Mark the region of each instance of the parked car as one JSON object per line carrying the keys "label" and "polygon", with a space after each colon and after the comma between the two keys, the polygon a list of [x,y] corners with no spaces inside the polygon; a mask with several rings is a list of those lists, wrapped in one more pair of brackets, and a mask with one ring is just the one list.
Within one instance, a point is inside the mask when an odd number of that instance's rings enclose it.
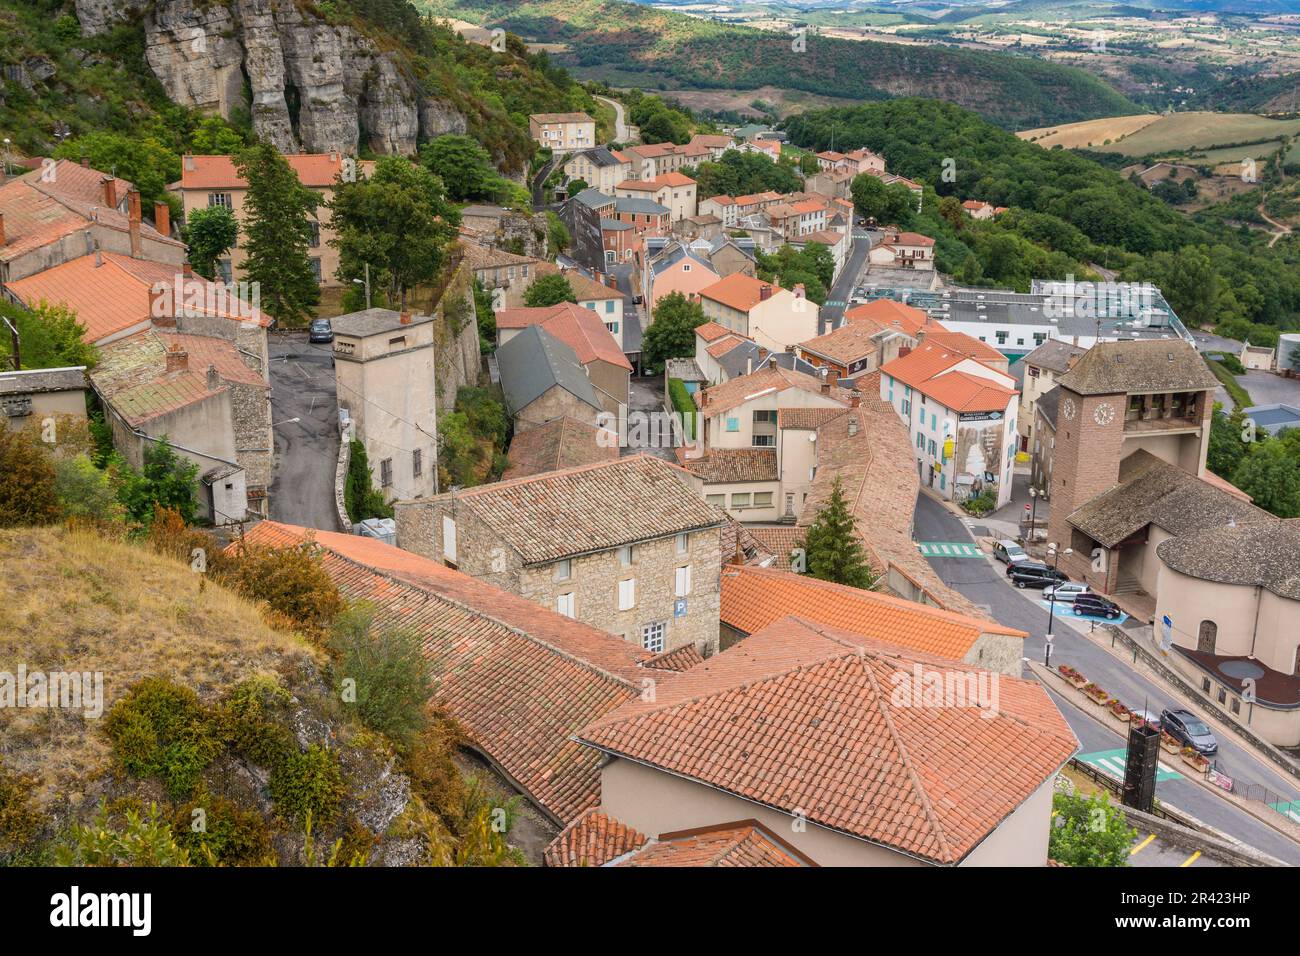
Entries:
{"label": "parked car", "polygon": [[1059,603],[1072,603],[1078,596],[1092,593],[1088,585],[1080,583],[1067,581],[1053,586],[1047,587],[1042,595],[1045,600],[1054,600]]}
{"label": "parked car", "polygon": [[1006,573],[1009,580],[1018,588],[1032,587],[1037,588],[1043,588],[1069,580],[1068,575],[1041,563],[1030,561],[1023,561],[1008,565]]}
{"label": "parked car", "polygon": [[328,319],[315,319],[310,323],[308,341],[313,344],[324,343],[331,343],[334,337],[331,324]]}
{"label": "parked car", "polygon": [[1008,539],[998,540],[994,545],[993,552],[995,558],[1009,565],[1014,563],[1028,561],[1029,557],[1023,548],[1015,542]]}
{"label": "parked car", "polygon": [[1217,740],[1206,724],[1187,709],[1166,709],[1161,712],[1161,726],[1163,730],[1185,745],[1190,746],[1203,755],[1216,754],[1218,747]]}
{"label": "parked car", "polygon": [[[1123,612],[1116,604],[1094,593],[1087,592],[1076,595],[1073,600],[1073,614],[1080,616],[1104,617],[1111,620],[1117,619]],[[1058,601],[1063,599],[1058,597]]]}

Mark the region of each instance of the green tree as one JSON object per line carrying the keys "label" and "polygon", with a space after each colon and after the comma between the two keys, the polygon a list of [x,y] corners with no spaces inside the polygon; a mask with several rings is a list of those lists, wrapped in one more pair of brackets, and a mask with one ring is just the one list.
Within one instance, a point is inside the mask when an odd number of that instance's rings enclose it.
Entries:
{"label": "green tree", "polygon": [[910,189],[898,182],[887,186],[877,177],[864,173],[854,178],[851,185],[851,195],[856,211],[862,216],[875,218],[878,223],[904,226],[910,223],[915,213],[916,201]]}
{"label": "green tree", "polygon": [[391,299],[405,309],[408,292],[417,285],[431,282],[446,264],[448,244],[456,237],[460,214],[448,203],[442,182],[427,169],[395,156],[378,159],[373,176],[338,185],[330,205],[337,237],[330,242],[341,253],[337,277],[347,283],[362,276],[368,262],[373,277],[377,272],[388,275]]}
{"label": "green tree", "polygon": [[562,219],[554,211],[546,210],[548,246],[552,254],[562,253],[570,249],[572,242],[571,234]]}
{"label": "green tree", "polygon": [[580,178],[570,179],[566,186],[567,194],[571,197],[576,195],[584,191],[589,188],[589,184],[584,180]]}
{"label": "green tree", "polygon": [[0,429],[0,528],[46,524],[59,518],[59,506],[55,491],[55,472],[50,455],[33,429],[14,430],[4,427]]}
{"label": "green tree", "polygon": [[93,168],[131,182],[139,191],[147,212],[154,202],[166,200],[166,185],[181,178],[181,161],[177,153],[152,136],[133,136],[110,132],[93,132],[66,141],[58,145],[54,152],[54,157],[78,162],[85,158]]}
{"label": "green tree", "polygon": [[1070,867],[1123,867],[1129,865],[1129,850],[1136,831],[1128,825],[1121,809],[1111,804],[1106,794],[1100,793],[1090,798],[1079,795],[1056,793],[1053,798],[1054,815],[1049,840],[1049,857]]}
{"label": "green tree", "polygon": [[1288,447],[1288,443],[1279,440],[1271,439],[1255,444],[1241,462],[1231,479],[1236,486],[1251,496],[1256,505],[1281,518],[1300,518],[1300,455]]}
{"label": "green tree", "polygon": [[80,866],[187,867],[192,865],[188,852],[178,844],[163,811],[155,803],[145,812],[127,810],[122,825],[116,824],[105,802],[101,802],[94,821],[89,825],[74,823],[55,850],[54,859],[58,866]]}
{"label": "green tree", "polygon": [[804,538],[806,573],[815,578],[849,586],[867,589],[875,586],[877,578],[870,565],[856,530],[856,525],[843,494],[840,479],[836,478],[829,498],[807,530]]}
{"label": "green tree", "polygon": [[653,312],[653,321],[645,333],[643,341],[643,355],[646,365],[657,373],[662,372],[666,359],[693,355],[695,351],[695,329],[706,321],[701,304],[687,300],[680,292],[674,292],[658,300]]}
{"label": "green tree", "polygon": [[1234,408],[1232,415],[1226,415],[1217,403],[1212,413],[1210,436],[1207,455],[1207,468],[1215,474],[1230,480],[1247,453],[1247,448],[1242,439],[1245,432],[1245,413],[1239,408]]}
{"label": "green tree", "polygon": [[363,724],[401,744],[409,744],[427,723],[426,708],[431,692],[431,672],[418,633],[398,628],[377,626],[375,607],[363,604],[348,609],[335,621],[330,645],[336,656],[335,683],[344,703],[352,707]]}
{"label": "green tree", "polygon": [[119,489],[119,499],[126,509],[128,517],[139,524],[147,526],[152,522],[157,508],[174,509],[186,524],[192,523],[197,510],[197,463],[177,455],[165,436],[155,442],[146,442],[143,455],[143,468],[139,473],[128,467],[121,467],[123,479]]}
{"label": "green tree", "polygon": [[210,280],[217,280],[217,261],[233,248],[238,238],[238,224],[231,210],[223,205],[197,209],[188,216],[184,229],[184,235],[193,269],[200,275]]}
{"label": "green tree", "polygon": [[[0,300],[0,318],[13,324],[18,334],[23,369],[61,368],[85,366],[89,369],[96,365],[98,356],[97,349],[85,340],[85,326],[79,322],[76,313],[63,304],[51,305],[43,301],[33,308],[28,308]],[[12,337],[5,321],[0,321],[0,372],[12,369]]]}
{"label": "green tree", "polygon": [[394,513],[392,507],[386,503],[382,491],[374,487],[366,450],[362,441],[353,439],[350,444],[349,464],[344,486],[345,506],[350,520],[355,523],[368,518],[391,518]]}
{"label": "green tree", "polygon": [[524,293],[524,304],[529,307],[542,307],[551,306],[564,302],[576,302],[576,296],[567,278],[559,273],[552,273],[535,279]]}
{"label": "green tree", "polygon": [[82,518],[115,523],[123,519],[125,511],[118,498],[117,479],[114,472],[97,468],[86,454],[59,457],[55,462],[54,490],[63,518]]}
{"label": "green tree", "polygon": [[248,281],[259,283],[262,309],[281,323],[299,325],[312,316],[320,297],[320,288],[309,255],[320,198],[315,192],[303,186],[294,170],[274,147],[266,143],[259,143],[236,155],[235,162],[239,175],[249,185],[244,202],[244,268]]}
{"label": "green tree", "polygon": [[190,152],[202,155],[234,155],[247,147],[247,141],[244,135],[219,116],[207,116],[199,123],[190,136]]}
{"label": "green tree", "polygon": [[476,200],[495,200],[502,197],[504,181],[494,167],[489,153],[475,140],[469,136],[448,134],[438,137],[422,146],[419,153],[421,164],[443,182],[448,197],[455,201]]}

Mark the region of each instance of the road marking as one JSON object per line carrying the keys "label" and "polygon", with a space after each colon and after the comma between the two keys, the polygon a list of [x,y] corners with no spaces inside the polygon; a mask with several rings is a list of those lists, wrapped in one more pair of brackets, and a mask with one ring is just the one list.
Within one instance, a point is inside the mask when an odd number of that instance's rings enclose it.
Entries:
{"label": "road marking", "polygon": [[1147,838],[1130,849],[1130,856],[1134,855],[1147,846],[1155,839],[1155,834],[1150,834]]}
{"label": "road marking", "polygon": [[1180,868],[1190,867],[1201,855],[1201,851],[1197,850],[1185,861],[1180,866]]}
{"label": "road marking", "polygon": [[[1079,755],[1077,759],[1119,780],[1123,780],[1126,763],[1126,751],[1121,748],[1112,750]],[[1162,763],[1158,763],[1156,781],[1182,779],[1182,775]]]}
{"label": "road marking", "polygon": [[917,542],[917,547],[922,555],[928,557],[971,558],[979,558],[983,556],[979,546],[968,542]]}

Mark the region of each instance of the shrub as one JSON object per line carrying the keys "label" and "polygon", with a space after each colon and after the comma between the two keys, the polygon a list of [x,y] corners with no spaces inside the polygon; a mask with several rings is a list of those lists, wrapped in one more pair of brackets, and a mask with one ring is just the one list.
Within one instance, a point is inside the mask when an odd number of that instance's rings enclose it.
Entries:
{"label": "shrub", "polygon": [[114,477],[110,472],[98,469],[86,454],[56,459],[54,466],[55,472],[54,491],[64,518],[86,520],[94,522],[115,523],[122,521],[126,511],[118,500]]}
{"label": "shrub", "polygon": [[265,602],[271,614],[271,623],[297,629],[314,638],[322,637],[344,606],[336,586],[324,568],[319,552],[310,540],[300,545],[282,548],[264,548],[241,545],[231,568],[224,577],[235,590],[247,597]]}
{"label": "shrub", "polygon": [[16,430],[0,427],[0,527],[28,526],[51,523],[59,518],[59,506],[55,489],[55,470],[51,457],[34,431],[28,429]]}
{"label": "shrub", "polygon": [[216,717],[219,735],[226,745],[253,763],[266,767],[276,767],[296,751],[293,735],[282,719],[291,699],[289,693],[269,677],[256,677],[237,685],[226,697],[217,709]]}
{"label": "shrub", "polygon": [[1245,374],[1247,370],[1237,355],[1224,352],[1217,352],[1215,353],[1207,353],[1212,360],[1216,360],[1226,369],[1234,375],[1240,375]]}
{"label": "shrub", "polygon": [[1111,804],[1105,794],[1088,797],[1058,793],[1053,796],[1054,815],[1049,841],[1049,858],[1070,866],[1128,866],[1129,849],[1136,831],[1129,827],[1121,810]]}
{"label": "shrub", "polygon": [[177,807],[172,817],[171,826],[177,846],[186,852],[195,866],[249,866],[264,865],[274,859],[270,831],[264,819],[257,811],[241,809],[229,800],[218,797],[195,800]]}
{"label": "shrub", "polygon": [[47,816],[33,805],[32,798],[37,782],[35,777],[18,773],[7,768],[0,757],[0,866],[36,862],[38,843],[49,822]]}
{"label": "shrub", "polygon": [[364,444],[358,440],[352,440],[349,447],[349,461],[344,490],[345,506],[349,520],[355,523],[368,518],[387,518],[393,516],[393,508],[385,502],[382,491],[373,486],[372,477]]}
{"label": "shrub", "polygon": [[347,610],[336,622],[331,645],[338,658],[335,683],[344,702],[353,705],[362,724],[401,744],[408,743],[426,724],[425,710],[431,690],[429,666],[422,652],[419,636],[413,632],[392,628],[375,628],[373,607],[362,605]]}
{"label": "shrub", "polygon": [[291,754],[271,772],[270,792],[281,818],[305,827],[309,820],[327,825],[337,817],[345,788],[337,757],[332,751],[314,743],[303,752]]}
{"label": "shrub", "polygon": [[983,492],[978,495],[967,499],[962,504],[963,509],[973,516],[980,517],[996,510],[996,499],[991,492]]}
{"label": "shrub", "polygon": [[676,412],[681,415],[686,438],[694,439],[696,414],[698,410],[683,381],[676,378],[669,378],[668,389],[669,397]]}
{"label": "shrub", "polygon": [[113,745],[114,757],[123,770],[136,777],[158,777],[170,797],[176,800],[190,795],[204,770],[219,753],[221,746],[213,731],[208,714],[192,690],[155,676],[138,682],[114,706],[107,716],[105,729]]}
{"label": "shrub", "polygon": [[169,824],[156,804],[151,804],[148,811],[128,810],[122,823],[117,826],[106,804],[101,802],[94,822],[89,826],[74,824],[55,850],[55,862],[61,866],[129,866],[186,867],[191,865],[190,854],[177,843]]}
{"label": "shrub", "polygon": [[440,817],[448,829],[454,832],[459,824],[461,812],[465,802],[465,783],[453,758],[461,740],[461,731],[453,719],[439,711],[432,715],[406,755],[405,768],[413,793],[420,797],[426,806]]}

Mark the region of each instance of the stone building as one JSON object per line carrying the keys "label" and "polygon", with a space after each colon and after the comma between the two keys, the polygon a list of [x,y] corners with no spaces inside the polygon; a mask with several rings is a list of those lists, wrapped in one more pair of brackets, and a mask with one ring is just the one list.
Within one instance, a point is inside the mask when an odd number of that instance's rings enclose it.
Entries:
{"label": "stone building", "polygon": [[525,327],[499,348],[496,354],[502,389],[507,409],[513,418],[515,435],[563,417],[594,425],[603,410],[601,399],[572,348],[539,326]]}
{"label": "stone building", "polygon": [[655,653],[693,645],[700,653],[711,654],[718,648],[720,532],[725,516],[702,501],[689,475],[673,465],[649,456],[636,456],[464,489],[427,500],[396,503],[398,545],[543,606],[616,635]]}
{"label": "stone building", "polygon": [[46,418],[65,416],[86,419],[85,390],[86,382],[84,366],[60,368],[14,371],[0,371],[0,427],[16,430],[34,425],[40,427]]}

